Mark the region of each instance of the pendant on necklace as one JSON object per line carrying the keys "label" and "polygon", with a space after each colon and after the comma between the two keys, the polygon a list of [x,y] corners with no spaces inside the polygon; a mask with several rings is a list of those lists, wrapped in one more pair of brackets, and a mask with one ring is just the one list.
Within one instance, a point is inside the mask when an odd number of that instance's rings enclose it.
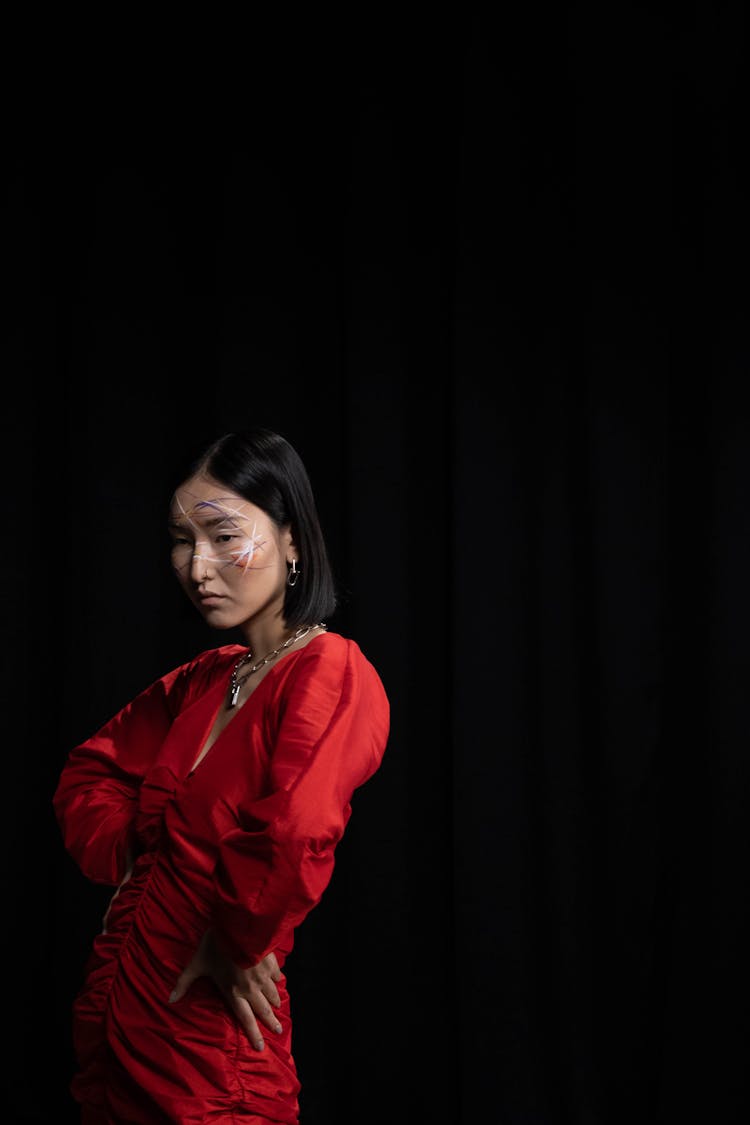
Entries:
{"label": "pendant on necklace", "polygon": [[232,686],[229,704],[230,707],[234,707],[237,703],[239,695],[241,688],[241,682],[237,682]]}

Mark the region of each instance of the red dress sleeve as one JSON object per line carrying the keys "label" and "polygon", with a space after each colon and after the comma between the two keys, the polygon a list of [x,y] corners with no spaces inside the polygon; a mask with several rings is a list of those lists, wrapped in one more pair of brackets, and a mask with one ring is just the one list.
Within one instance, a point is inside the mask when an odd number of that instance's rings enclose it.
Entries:
{"label": "red dress sleeve", "polygon": [[378,674],[353,640],[338,637],[336,642],[309,651],[285,683],[270,758],[270,784],[263,796],[240,807],[242,825],[221,837],[214,877],[216,897],[212,921],[217,940],[237,965],[246,968],[257,963],[302,921],[319,901],[333,874],[335,848],[350,817],[352,792],[376,771],[385,751],[389,730],[389,702]]}
{"label": "red dress sleeve", "polygon": [[192,661],[173,670],[150,685],[107,722],[100,730],[69,753],[58,780],[52,803],[65,847],[86,877],[95,883],[118,885],[125,877],[134,840],[134,823],[138,790],[145,773],[154,760],[167,734],[187,687],[189,673],[199,659]]}

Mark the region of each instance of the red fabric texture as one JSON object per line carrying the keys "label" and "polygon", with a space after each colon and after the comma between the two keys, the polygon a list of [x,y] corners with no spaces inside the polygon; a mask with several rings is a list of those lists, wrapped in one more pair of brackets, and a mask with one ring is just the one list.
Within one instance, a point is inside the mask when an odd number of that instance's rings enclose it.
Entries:
{"label": "red fabric texture", "polygon": [[333,874],[335,850],[350,817],[352,793],[378,769],[388,741],[390,709],[381,678],[354,640],[327,632],[280,659],[264,677],[194,770],[193,766],[227,696],[231,667],[245,650],[234,644],[209,650],[153,683],[66,758],[52,802],[66,849],[89,880],[117,887],[87,961],[83,983],[73,1003],[73,1040],[78,1064],[70,1089],[90,1125],[240,1122],[244,1125],[297,1125],[300,1086],[291,1049],[291,1015],[285,975],[279,983],[281,1036],[260,1024],[267,1047],[257,1052],[209,977],[198,978],[180,1001],[170,1005],[168,997],[208,926],[238,966],[251,966],[273,949],[282,968],[293,946],[295,929],[320,899]]}

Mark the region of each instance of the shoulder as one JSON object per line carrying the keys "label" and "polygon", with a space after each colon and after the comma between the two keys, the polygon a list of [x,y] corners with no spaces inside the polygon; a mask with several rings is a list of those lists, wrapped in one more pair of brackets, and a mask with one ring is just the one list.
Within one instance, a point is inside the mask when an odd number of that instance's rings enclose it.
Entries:
{"label": "shoulder", "polygon": [[298,651],[295,668],[319,674],[342,674],[349,667],[356,669],[365,667],[369,662],[357,642],[339,633],[327,631],[316,636]]}
{"label": "shoulder", "polygon": [[217,680],[228,674],[232,666],[246,650],[241,644],[229,644],[204,650],[188,660],[180,664],[167,673],[157,682],[165,693],[170,702],[172,711],[181,710],[199,695],[210,689]]}
{"label": "shoulder", "polygon": [[318,635],[299,651],[289,665],[285,685],[286,693],[295,691],[304,686],[314,686],[320,689],[328,688],[349,697],[369,696],[374,701],[387,704],[384,687],[376,669],[356,640],[335,632],[326,632]]}
{"label": "shoulder", "polygon": [[341,634],[328,632],[315,637],[295,654],[276,666],[274,687],[267,698],[268,731],[271,742],[284,746],[284,756],[287,761],[293,746],[306,756],[313,747],[341,745],[351,763],[365,763],[357,776],[366,776],[373,763],[379,761],[388,738],[390,723],[389,703],[378,673],[357,642]]}
{"label": "shoulder", "polygon": [[247,650],[246,646],[236,643],[210,648],[202,651],[198,654],[185,666],[195,673],[211,674],[213,672],[222,672],[229,669]]}
{"label": "shoulder", "polygon": [[246,650],[243,646],[236,644],[229,644],[203,650],[188,660],[174,668],[163,677],[164,681],[174,678],[187,678],[191,679],[210,678],[220,675],[229,670],[232,666]]}

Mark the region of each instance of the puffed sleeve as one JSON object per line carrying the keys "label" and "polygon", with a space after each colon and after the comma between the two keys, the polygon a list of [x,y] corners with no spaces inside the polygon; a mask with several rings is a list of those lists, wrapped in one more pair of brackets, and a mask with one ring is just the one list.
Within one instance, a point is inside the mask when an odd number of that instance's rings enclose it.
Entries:
{"label": "puffed sleeve", "polygon": [[60,774],[52,802],[65,847],[86,877],[96,883],[117,885],[124,879],[134,838],[133,827],[139,786],[169,730],[186,685],[191,662],[173,670],[150,685],[122,709],[91,737],[70,751]]}
{"label": "puffed sleeve", "polygon": [[288,678],[271,751],[269,785],[263,796],[240,808],[242,826],[229,831],[220,841],[214,880],[216,895],[212,921],[217,940],[237,965],[246,968],[257,963],[302,921],[319,901],[333,874],[335,848],[350,818],[352,793],[376,771],[385,751],[389,729],[389,701],[376,670],[353,641],[331,633],[328,645],[307,652]]}

